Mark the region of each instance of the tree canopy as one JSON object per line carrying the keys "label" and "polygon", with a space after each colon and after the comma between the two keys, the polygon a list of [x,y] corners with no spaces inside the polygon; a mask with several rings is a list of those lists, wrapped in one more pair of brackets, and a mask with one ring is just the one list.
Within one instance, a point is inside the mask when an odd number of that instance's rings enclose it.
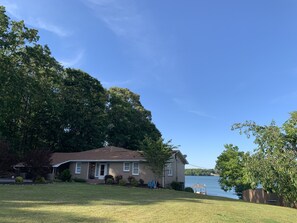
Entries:
{"label": "tree canopy", "polygon": [[269,125],[259,125],[251,121],[247,121],[244,123],[237,123],[232,126],[232,130],[239,130],[240,134],[245,134],[248,138],[252,136],[257,147],[252,154],[240,152],[237,146],[229,145],[226,148],[218,158],[217,163],[217,167],[220,172],[220,183],[222,188],[226,190],[239,186],[254,188],[261,184],[264,190],[275,193],[280,197],[289,205],[296,205],[297,201],[297,151],[296,147],[297,139],[297,112],[292,112],[289,119],[282,126],[277,126],[273,120]]}
{"label": "tree canopy", "polygon": [[129,89],[115,87],[111,88],[107,91],[107,114],[108,118],[107,133],[107,141],[109,145],[118,146],[134,150],[138,150],[141,149],[141,143],[145,138],[146,136],[156,141],[161,137],[161,134],[152,121],[151,112],[145,109],[142,105],[140,101],[140,96],[130,91]]}
{"label": "tree canopy", "polygon": [[51,151],[69,152],[82,151],[107,145],[119,146],[135,150],[139,149],[142,142],[146,136],[157,141],[162,135],[152,121],[152,116],[150,111],[144,108],[140,101],[140,96],[127,89],[119,88],[104,89],[99,81],[83,71],[69,68],[65,69],[52,55],[48,46],[39,44],[38,30],[26,28],[24,21],[12,21],[5,13],[5,8],[1,6],[0,11],[0,131],[0,141],[7,142],[10,146],[10,151],[24,158],[31,150],[36,152],[38,149],[45,148]]}
{"label": "tree canopy", "polygon": [[251,187],[249,183],[248,184],[245,178],[245,162],[248,156],[249,155],[243,152],[240,152],[238,147],[231,144],[227,144],[226,146],[225,144],[225,149],[217,159],[216,164],[216,168],[218,171],[220,175],[219,182],[223,190],[226,191],[234,189],[238,196],[241,197],[242,193],[243,190],[248,189]]}
{"label": "tree canopy", "polygon": [[265,190],[276,193],[280,197],[284,198],[285,202],[293,205],[297,203],[297,151],[296,147],[297,137],[297,112],[292,112],[289,119],[281,126],[276,126],[275,122],[271,122],[271,124],[266,126],[260,126],[253,122],[238,123],[233,125],[233,129],[238,129],[249,137],[252,135],[255,137],[254,143],[258,146],[257,147],[251,157],[247,160],[246,169],[248,180],[254,185],[261,184]]}

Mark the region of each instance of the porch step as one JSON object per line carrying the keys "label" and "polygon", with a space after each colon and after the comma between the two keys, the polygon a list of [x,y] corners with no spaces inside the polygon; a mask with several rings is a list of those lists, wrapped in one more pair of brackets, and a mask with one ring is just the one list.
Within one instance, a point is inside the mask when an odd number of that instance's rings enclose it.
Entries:
{"label": "porch step", "polygon": [[98,179],[89,179],[88,178],[87,183],[92,184],[103,184],[106,182],[104,180]]}

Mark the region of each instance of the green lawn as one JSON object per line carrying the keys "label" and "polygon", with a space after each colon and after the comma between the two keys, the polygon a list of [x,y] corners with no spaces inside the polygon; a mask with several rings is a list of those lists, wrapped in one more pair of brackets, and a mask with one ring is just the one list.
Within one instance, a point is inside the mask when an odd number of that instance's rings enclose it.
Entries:
{"label": "green lawn", "polygon": [[282,223],[287,222],[297,222],[297,210],[289,208],[249,203],[216,197],[200,196],[191,193],[168,190],[152,190],[140,188],[130,188],[117,186],[99,185],[91,185],[79,183],[56,183],[45,185],[0,185],[0,222],[12,223],[19,222],[131,222],[221,222],[278,222]]}

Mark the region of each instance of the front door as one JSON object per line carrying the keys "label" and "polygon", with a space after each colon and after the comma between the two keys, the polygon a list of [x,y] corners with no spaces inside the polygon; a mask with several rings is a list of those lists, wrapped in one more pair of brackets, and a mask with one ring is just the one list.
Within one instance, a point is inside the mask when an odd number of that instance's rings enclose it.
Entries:
{"label": "front door", "polygon": [[103,163],[97,163],[96,168],[96,177],[98,177],[98,179],[104,179],[105,175],[107,175],[107,165]]}

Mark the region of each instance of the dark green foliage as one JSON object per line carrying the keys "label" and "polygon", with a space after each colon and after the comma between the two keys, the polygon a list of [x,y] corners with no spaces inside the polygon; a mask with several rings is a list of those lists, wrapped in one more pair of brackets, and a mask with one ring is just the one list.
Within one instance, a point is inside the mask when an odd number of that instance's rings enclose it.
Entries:
{"label": "dark green foliage", "polygon": [[170,185],[172,189],[179,191],[182,191],[184,187],[184,183],[183,182],[179,182],[173,181]]}
{"label": "dark green foliage", "polygon": [[70,182],[71,180],[72,175],[71,174],[69,169],[66,169],[62,171],[59,176],[59,179],[63,181],[64,182]]}
{"label": "dark green foliage", "polygon": [[142,186],[144,185],[144,180],[143,179],[139,179],[139,185]]}
{"label": "dark green foliage", "polygon": [[109,178],[106,180],[106,184],[113,184],[114,182],[113,178]]}
{"label": "dark green foliage", "polygon": [[115,178],[115,182],[118,184],[121,179],[123,179],[123,176],[121,175],[117,175]]}
{"label": "dark green foliage", "polygon": [[132,179],[130,183],[132,186],[137,187],[139,183],[138,182],[136,179]]}
{"label": "dark green foliage", "polygon": [[105,175],[104,180],[106,185],[108,179],[112,179],[113,183],[114,181],[114,177],[111,175]]}
{"label": "dark green foliage", "polygon": [[105,91],[100,82],[83,71],[72,69],[66,69],[66,75],[63,80],[63,84],[61,92],[63,103],[63,112],[61,121],[63,128],[63,134],[61,139],[62,149],[64,151],[82,151],[102,147],[105,140],[106,130],[105,102],[106,103]]}
{"label": "dark green foliage", "polygon": [[38,183],[43,184],[41,183],[46,183],[46,181],[44,177],[38,176],[37,176],[34,182],[34,183]]}
{"label": "dark green foliage", "polygon": [[145,136],[147,136],[155,140],[161,137],[160,132],[152,122],[151,112],[145,109],[142,105],[140,101],[140,96],[132,92],[128,89],[118,88],[111,88],[108,90],[107,111],[108,118],[107,133],[107,141],[109,145],[117,146],[122,147],[133,150],[139,150],[141,146],[141,142],[144,140]]}
{"label": "dark green foliage", "polygon": [[194,192],[193,188],[189,187],[187,187],[183,190],[186,192],[189,192],[194,193]]}
{"label": "dark green foliage", "polygon": [[125,179],[121,179],[120,181],[119,179],[119,185],[121,186],[125,186],[127,183]]}
{"label": "dark green foliage", "polygon": [[13,172],[13,165],[17,164],[18,162],[18,160],[16,156],[10,148],[8,144],[4,142],[0,141],[0,176],[10,175],[8,174],[11,172]]}
{"label": "dark green foliage", "polygon": [[31,150],[25,153],[25,157],[24,157],[23,161],[25,165],[29,170],[30,175],[33,180],[38,176],[44,177],[50,172],[51,164],[51,153],[49,150],[45,149],[33,149],[35,150]]}
{"label": "dark green foliage", "polygon": [[23,178],[20,176],[19,176],[15,178],[15,183],[19,184],[23,183]]}
{"label": "dark green foliage", "polygon": [[[29,151],[41,148],[48,148],[53,152],[67,152],[82,151],[100,147],[107,144],[135,150],[140,149],[140,145],[146,135],[154,140],[160,139],[161,134],[153,123],[150,111],[146,110],[140,102],[140,96],[127,89],[117,88],[110,88],[107,93],[99,81],[82,71],[74,69],[64,69],[52,56],[49,48],[40,44],[37,30],[27,28],[23,21],[19,22],[11,21],[5,13],[5,8],[1,6],[0,13],[0,139],[9,142],[11,150],[19,157],[23,159]],[[11,164],[5,164],[3,171]]]}
{"label": "dark green foliage", "polygon": [[129,184],[130,183],[134,180],[135,180],[135,177],[133,176],[129,176],[128,179]]}

